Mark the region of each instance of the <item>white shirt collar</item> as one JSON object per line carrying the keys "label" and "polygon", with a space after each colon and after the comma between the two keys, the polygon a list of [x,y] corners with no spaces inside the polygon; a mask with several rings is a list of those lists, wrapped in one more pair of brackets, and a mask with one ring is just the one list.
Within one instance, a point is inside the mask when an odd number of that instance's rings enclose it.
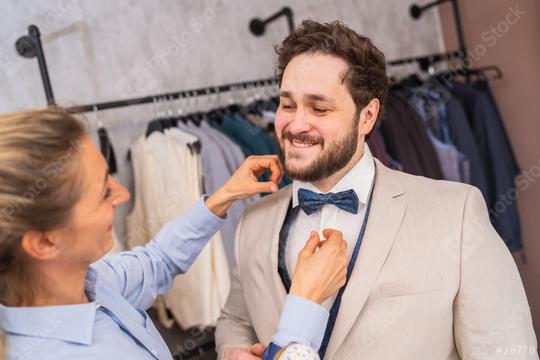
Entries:
{"label": "white shirt collar", "polygon": [[[367,144],[365,142],[364,147],[364,152],[362,157],[345,176],[340,179],[328,192],[335,193],[352,189],[354,190],[359,199],[360,203],[367,204],[373,181],[375,172],[375,166],[372,154],[371,153]],[[292,198],[293,196],[293,207],[298,206],[298,190],[301,188],[319,193],[323,193],[311,183],[295,180],[294,180],[292,185],[293,191]]]}

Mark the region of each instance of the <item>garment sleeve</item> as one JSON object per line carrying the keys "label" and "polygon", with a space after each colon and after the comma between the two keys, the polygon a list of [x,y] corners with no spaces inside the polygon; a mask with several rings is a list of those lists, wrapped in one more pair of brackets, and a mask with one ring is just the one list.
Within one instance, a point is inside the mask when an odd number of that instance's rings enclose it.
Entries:
{"label": "garment sleeve", "polygon": [[292,343],[302,343],[318,351],[322,342],[324,336],[329,315],[328,311],[320,305],[298,296],[288,295],[286,298],[280,319],[277,332],[271,340],[280,347],[284,347]]}
{"label": "garment sleeve", "polygon": [[151,306],[157,296],[167,291],[172,285],[174,277],[179,274],[187,271],[204,247],[224,223],[226,219],[221,218],[212,213],[205,205],[206,196],[203,196],[187,213],[167,223],[147,245],[136,247],[129,251],[106,257],[91,265],[97,272],[98,281],[105,283],[119,293],[137,308],[145,309]]}
{"label": "garment sleeve", "polygon": [[523,286],[515,263],[509,251],[490,223],[484,199],[477,188],[470,187],[464,209],[459,262],[461,270],[460,287],[453,306],[455,343],[461,359],[470,359],[488,360],[508,358],[511,354],[512,359],[538,359],[536,338],[532,324],[531,314]]}
{"label": "garment sleeve", "polygon": [[241,236],[245,215],[241,219],[238,225],[236,235],[236,243],[235,250],[237,263],[232,272],[231,279],[231,288],[228,298],[217,322],[215,335],[216,345],[216,350],[218,354],[218,359],[222,359],[227,348],[242,348],[250,346],[258,342],[255,332],[251,324],[251,320],[247,308],[244,297],[243,289],[240,278],[240,248],[239,241]]}

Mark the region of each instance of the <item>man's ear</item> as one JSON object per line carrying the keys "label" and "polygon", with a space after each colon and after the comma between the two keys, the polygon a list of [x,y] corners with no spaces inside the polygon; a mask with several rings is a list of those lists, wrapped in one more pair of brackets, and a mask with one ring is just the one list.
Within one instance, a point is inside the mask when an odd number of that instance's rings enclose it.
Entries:
{"label": "man's ear", "polygon": [[57,256],[60,250],[59,242],[52,232],[45,232],[30,230],[23,235],[21,242],[21,247],[26,255],[32,258],[40,260],[48,260]]}
{"label": "man's ear", "polygon": [[364,136],[368,134],[372,131],[374,127],[379,113],[380,107],[380,102],[378,98],[374,98],[362,109],[360,113],[359,126],[360,135]]}

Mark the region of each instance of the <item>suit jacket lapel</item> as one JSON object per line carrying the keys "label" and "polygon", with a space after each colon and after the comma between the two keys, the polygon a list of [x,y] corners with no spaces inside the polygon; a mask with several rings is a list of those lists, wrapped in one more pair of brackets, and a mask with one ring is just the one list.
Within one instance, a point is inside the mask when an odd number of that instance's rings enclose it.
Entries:
{"label": "suit jacket lapel", "polygon": [[331,359],[347,335],[366,302],[372,287],[385,261],[397,234],[407,207],[403,197],[398,197],[405,191],[394,174],[376,159],[376,172],[373,190],[373,201],[365,234],[356,263],[347,287],[343,295],[341,306],[325,357]]}
{"label": "suit jacket lapel", "polygon": [[292,186],[288,186],[275,196],[275,203],[269,208],[273,209],[272,214],[267,214],[271,217],[270,221],[273,223],[271,227],[272,231],[270,239],[270,252],[268,259],[266,272],[270,286],[275,304],[279,310],[280,314],[287,294],[280,277],[278,273],[278,260],[279,238],[279,234],[285,218],[291,200]]}

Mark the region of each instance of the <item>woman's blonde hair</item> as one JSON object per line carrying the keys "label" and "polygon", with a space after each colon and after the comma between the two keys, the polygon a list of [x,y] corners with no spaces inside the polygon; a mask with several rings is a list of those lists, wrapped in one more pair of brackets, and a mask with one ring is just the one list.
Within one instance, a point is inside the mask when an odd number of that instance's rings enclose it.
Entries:
{"label": "woman's blonde hair", "polygon": [[71,211],[81,194],[80,183],[77,169],[79,144],[85,133],[83,125],[65,110],[55,107],[50,107],[45,109],[25,111],[0,116],[0,303],[10,306],[30,305],[33,298],[33,284],[25,265],[25,257],[21,250],[21,239],[28,230],[41,231],[54,230],[69,222]]}
{"label": "woman's blonde hair", "polygon": [[0,329],[0,360],[5,360],[6,358],[7,351],[6,346],[6,340],[5,335]]}

